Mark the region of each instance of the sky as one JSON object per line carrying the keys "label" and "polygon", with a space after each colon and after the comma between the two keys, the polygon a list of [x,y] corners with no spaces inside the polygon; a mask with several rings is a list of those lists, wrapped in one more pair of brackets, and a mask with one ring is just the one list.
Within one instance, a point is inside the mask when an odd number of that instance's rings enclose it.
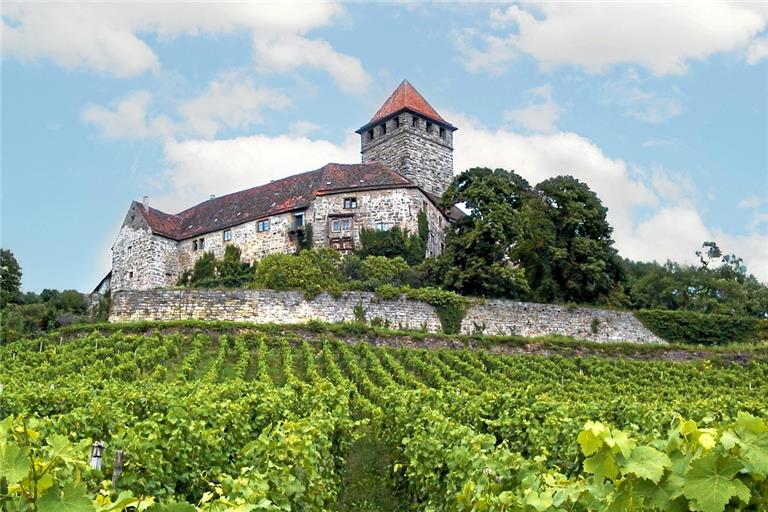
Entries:
{"label": "sky", "polygon": [[0,244],[13,252],[23,268],[23,289],[36,292],[46,288],[92,290],[110,268],[110,250],[131,201],[147,196],[152,206],[173,214],[207,199],[336,162],[360,162],[359,139],[354,130],[365,124],[402,80],[407,78],[445,119],[459,128],[454,139],[455,173],[480,165],[514,170],[532,183],[567,173],[587,183],[605,203],[619,254],[634,260],[696,262],[694,252],[708,239],[744,259],[749,271],[768,282],[768,3],[320,3],[2,3],[2,88]]}

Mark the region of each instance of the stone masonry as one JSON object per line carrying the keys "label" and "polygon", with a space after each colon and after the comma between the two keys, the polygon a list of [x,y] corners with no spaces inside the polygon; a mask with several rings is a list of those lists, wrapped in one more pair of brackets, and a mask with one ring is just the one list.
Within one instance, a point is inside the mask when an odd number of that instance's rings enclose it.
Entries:
{"label": "stone masonry", "polygon": [[[294,324],[317,320],[331,323],[356,320],[356,310],[363,311],[368,322],[378,318],[393,328],[424,330],[435,333],[441,331],[440,321],[432,305],[403,298],[395,300],[381,300],[371,292],[345,292],[337,299],[325,293],[308,300],[302,292],[263,290],[134,290],[113,292],[110,322],[126,322],[148,320],[180,320],[185,319],[237,321],[259,323]],[[462,334],[508,335],[513,334],[526,336],[560,335],[601,342],[665,343],[640,323],[632,313],[591,308],[571,308],[560,306],[499,300],[477,301],[469,307],[461,327]]]}
{"label": "stone masonry", "polygon": [[453,177],[453,128],[446,128],[413,113],[401,113],[361,133],[361,150],[363,163],[378,161],[382,162],[425,190],[439,196],[446,190]]}

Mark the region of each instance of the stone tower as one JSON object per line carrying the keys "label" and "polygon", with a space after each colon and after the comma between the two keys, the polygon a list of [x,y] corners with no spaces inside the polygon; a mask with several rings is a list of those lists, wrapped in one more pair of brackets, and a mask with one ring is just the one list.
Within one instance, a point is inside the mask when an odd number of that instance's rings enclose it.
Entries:
{"label": "stone tower", "polygon": [[453,176],[453,132],[458,129],[443,119],[408,81],[404,80],[381,107],[367,124],[355,131],[361,135],[362,163],[377,161],[383,163],[426,191],[441,196],[448,186]]}

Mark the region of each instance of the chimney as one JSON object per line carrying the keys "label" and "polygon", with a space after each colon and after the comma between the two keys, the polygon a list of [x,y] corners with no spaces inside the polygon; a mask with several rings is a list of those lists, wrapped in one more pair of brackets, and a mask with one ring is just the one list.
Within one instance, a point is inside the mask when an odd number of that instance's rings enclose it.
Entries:
{"label": "chimney", "polygon": [[148,210],[149,206],[149,197],[147,196],[143,196],[143,200],[142,203],[145,210]]}

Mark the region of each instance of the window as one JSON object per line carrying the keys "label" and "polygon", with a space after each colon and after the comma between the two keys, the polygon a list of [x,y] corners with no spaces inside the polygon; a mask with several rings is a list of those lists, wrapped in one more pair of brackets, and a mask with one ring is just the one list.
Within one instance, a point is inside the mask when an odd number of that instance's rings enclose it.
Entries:
{"label": "window", "polygon": [[134,275],[133,271],[130,271],[128,274],[129,279],[132,279],[133,277],[133,273]]}
{"label": "window", "polygon": [[385,135],[387,132],[387,128],[386,123],[384,123],[380,125],[380,130],[382,135]]}
{"label": "window", "polygon": [[341,221],[338,219],[334,219],[336,220],[332,220],[331,226],[331,230],[333,233],[337,233],[341,232]]}
{"label": "window", "polygon": [[387,224],[382,222],[380,222],[376,224],[376,229],[379,231],[388,231],[390,228],[391,227]]}
{"label": "window", "polygon": [[427,133],[431,133],[432,131],[432,124],[431,122],[427,122],[426,125],[426,131]]}
{"label": "window", "polygon": [[344,231],[349,231],[351,226],[351,220],[348,218],[346,218],[341,220],[341,230]]}
{"label": "window", "polygon": [[193,251],[202,250],[204,249],[204,238],[200,238],[193,241]]}
{"label": "window", "polygon": [[369,141],[373,140],[374,136],[374,131],[372,128],[370,131],[369,129],[367,133],[368,139]]}
{"label": "window", "polygon": [[305,218],[305,216],[304,212],[294,213],[294,226],[295,228],[299,228],[304,226]]}
{"label": "window", "polygon": [[265,219],[257,222],[257,232],[264,232],[269,231],[270,227],[270,221],[269,219]]}
{"label": "window", "polygon": [[418,118],[416,116],[412,116],[412,127],[417,127],[418,122]]}
{"label": "window", "polygon": [[344,209],[353,209],[357,208],[357,201],[356,197],[348,197],[343,200]]}
{"label": "window", "polygon": [[400,126],[400,121],[399,116],[394,118],[394,122],[395,128],[399,128]]}
{"label": "window", "polygon": [[439,136],[444,139],[446,138],[446,129],[442,127],[440,127],[439,132]]}
{"label": "window", "polygon": [[227,229],[223,231],[223,241],[226,242],[231,241],[232,239],[232,234],[230,229]]}

